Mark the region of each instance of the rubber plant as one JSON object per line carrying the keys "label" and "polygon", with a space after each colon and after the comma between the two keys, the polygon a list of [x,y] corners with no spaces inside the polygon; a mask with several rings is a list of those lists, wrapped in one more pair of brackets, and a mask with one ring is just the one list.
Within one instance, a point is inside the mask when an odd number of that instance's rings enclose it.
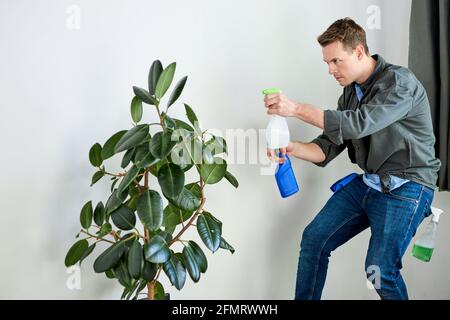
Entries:
{"label": "rubber plant", "polygon": [[[184,104],[187,118],[190,123],[169,116],[169,112],[182,93],[188,77],[183,77],[174,87],[162,112],[162,100],[172,83],[176,68],[175,62],[164,68],[158,59],[151,66],[148,77],[148,90],[133,86],[134,95],[130,106],[133,125],[131,129],[118,131],[103,144],[95,143],[89,151],[89,162],[98,169],[91,178],[91,187],[102,178],[110,177],[112,191],[105,204],[100,201],[94,207],[92,200],[85,203],[80,212],[81,231],[76,236],[77,240],[68,251],[64,261],[67,267],[79,264],[94,251],[99,242],[107,243],[107,247],[95,260],[93,266],[95,272],[104,274],[110,279],[116,279],[124,288],[121,299],[137,299],[144,293],[148,299],[163,299],[168,295],[158,279],[163,271],[176,289],[182,290],[188,274],[194,282],[198,282],[202,273],[206,273],[208,265],[206,256],[199,244],[192,239],[183,239],[187,230],[195,227],[202,242],[213,253],[221,248],[234,253],[234,249],[222,236],[222,222],[206,210],[206,192],[209,186],[217,183],[225,178],[234,187],[238,188],[238,181],[226,168],[227,145],[225,139],[200,128],[196,114],[188,104]],[[121,156],[121,172],[113,173],[105,168],[105,161],[115,156]],[[143,123],[144,104],[148,105],[156,120],[148,123]],[[187,184],[186,173],[192,169],[198,173],[198,178]]]}

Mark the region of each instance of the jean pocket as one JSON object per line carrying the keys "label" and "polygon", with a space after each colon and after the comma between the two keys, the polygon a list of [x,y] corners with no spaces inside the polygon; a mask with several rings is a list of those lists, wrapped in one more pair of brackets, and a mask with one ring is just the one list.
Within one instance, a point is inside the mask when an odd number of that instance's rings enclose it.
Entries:
{"label": "jean pocket", "polygon": [[393,198],[404,201],[408,201],[416,204],[419,202],[423,187],[423,186],[417,183],[413,182],[408,182],[395,189],[388,192],[388,195]]}

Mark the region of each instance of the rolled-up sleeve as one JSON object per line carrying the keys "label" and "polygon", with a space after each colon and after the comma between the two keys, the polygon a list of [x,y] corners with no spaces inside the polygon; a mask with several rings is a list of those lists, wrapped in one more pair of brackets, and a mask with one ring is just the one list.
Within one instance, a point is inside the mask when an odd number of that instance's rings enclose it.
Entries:
{"label": "rolled-up sleeve", "polygon": [[397,84],[393,84],[387,88],[378,88],[376,93],[371,100],[364,104],[358,109],[354,110],[333,110],[326,110],[324,113],[324,134],[335,144],[340,145],[344,143],[344,140],[359,139],[372,134],[380,130],[405,117],[411,109],[413,104],[413,97],[409,89],[405,86],[401,86]]}
{"label": "rolled-up sleeve", "polygon": [[331,161],[335,158],[346,148],[346,144],[342,144],[338,145],[334,143],[324,134],[322,134],[310,142],[319,146],[322,150],[325,155],[325,160],[319,163],[313,163],[316,165],[320,167],[324,167]]}

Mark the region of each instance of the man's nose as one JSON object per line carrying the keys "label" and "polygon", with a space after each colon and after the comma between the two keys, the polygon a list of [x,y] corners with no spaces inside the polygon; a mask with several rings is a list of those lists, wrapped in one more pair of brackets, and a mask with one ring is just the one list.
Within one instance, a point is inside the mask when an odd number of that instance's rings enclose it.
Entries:
{"label": "man's nose", "polygon": [[329,73],[330,75],[334,75],[336,72],[336,68],[330,65],[329,68]]}

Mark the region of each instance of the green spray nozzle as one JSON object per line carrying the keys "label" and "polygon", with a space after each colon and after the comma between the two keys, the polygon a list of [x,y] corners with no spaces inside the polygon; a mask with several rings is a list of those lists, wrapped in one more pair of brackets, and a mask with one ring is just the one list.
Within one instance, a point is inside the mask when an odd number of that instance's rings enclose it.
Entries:
{"label": "green spray nozzle", "polygon": [[266,95],[278,93],[281,93],[282,92],[281,89],[277,88],[268,88],[270,89],[266,89],[261,92],[265,95]]}

